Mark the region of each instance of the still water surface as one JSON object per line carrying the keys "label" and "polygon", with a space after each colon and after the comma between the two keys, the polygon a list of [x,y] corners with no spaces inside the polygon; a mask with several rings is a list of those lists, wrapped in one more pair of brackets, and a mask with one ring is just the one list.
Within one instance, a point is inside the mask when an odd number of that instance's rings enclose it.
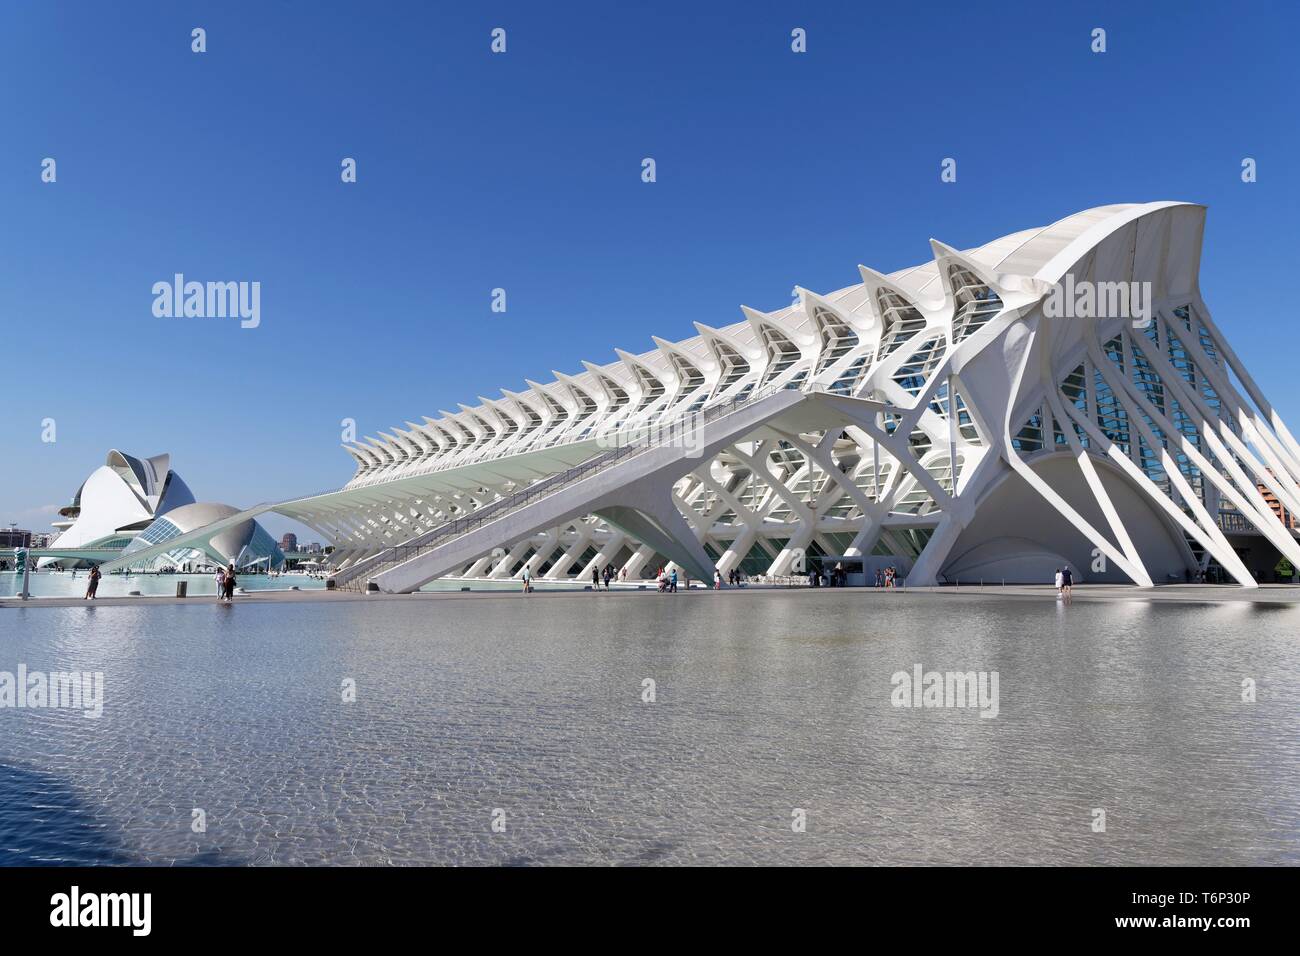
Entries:
{"label": "still water surface", "polygon": [[[0,611],[0,670],[103,671],[105,712],[97,721],[69,711],[0,709],[0,863],[360,864],[946,863],[1300,864],[1299,607],[1255,604],[1084,603],[828,590],[816,592],[516,595],[286,605],[29,608]],[[971,709],[904,709],[891,706],[891,674],[923,668],[999,672],[999,716],[987,720]],[[1241,681],[1257,681],[1258,702],[1243,703]],[[1093,808],[1106,809],[1106,833],[1092,832]],[[194,808],[206,811],[206,833],[191,832]],[[794,809],[806,810],[807,832],[792,832]],[[342,702],[342,682],[355,680],[356,702]],[[646,678],[655,681],[656,702],[642,702]],[[505,833],[492,831],[494,809],[504,811]]]}
{"label": "still water surface", "polygon": [[[186,581],[188,596],[210,596],[216,593],[215,574],[154,574],[133,573],[103,575],[97,593],[97,597],[124,597],[135,591],[144,596],[175,596],[177,582]],[[52,571],[44,570],[28,574],[29,595],[33,597],[84,597],[89,581],[88,571]],[[302,590],[323,589],[325,580],[302,574],[283,575],[276,577],[263,575],[239,574],[236,585],[247,590],[288,589],[296,587]],[[0,576],[0,597],[16,597],[22,590],[22,576],[15,571],[1,571]]]}
{"label": "still water surface", "polygon": [[[98,597],[125,597],[136,591],[142,596],[175,596],[177,582],[187,581],[187,594],[191,597],[215,595],[215,574],[154,574],[132,573],[103,575],[97,593]],[[30,574],[28,580],[29,595],[36,598],[61,597],[83,598],[88,584],[88,571],[74,572],[41,571]],[[275,576],[239,574],[236,585],[246,591],[299,589],[304,591],[324,589],[325,578],[298,574],[286,574]],[[460,591],[466,587],[474,591],[499,591],[518,592],[522,586],[514,580],[475,580],[441,579],[428,583],[421,591]],[[12,571],[0,571],[0,597],[16,597],[22,589],[21,575]],[[536,582],[536,590],[582,590],[586,582],[565,581],[561,582]]]}

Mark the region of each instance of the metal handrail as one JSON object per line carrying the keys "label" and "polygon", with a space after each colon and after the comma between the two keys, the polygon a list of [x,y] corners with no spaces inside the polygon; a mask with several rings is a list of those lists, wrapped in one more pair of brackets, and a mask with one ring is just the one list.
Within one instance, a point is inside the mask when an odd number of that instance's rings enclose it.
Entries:
{"label": "metal handrail", "polygon": [[595,471],[644,451],[662,447],[678,437],[676,426],[680,423],[688,425],[706,424],[783,391],[822,392],[826,386],[816,385],[795,389],[773,385],[750,393],[744,397],[706,407],[698,412],[675,416],[666,423],[648,424],[639,430],[643,434],[652,428],[659,436],[626,444],[518,491],[435,528],[415,536],[406,542],[385,548],[381,553],[362,560],[340,571],[331,578],[337,590],[365,573],[376,573],[442,544],[445,539],[456,536],[586,478]]}

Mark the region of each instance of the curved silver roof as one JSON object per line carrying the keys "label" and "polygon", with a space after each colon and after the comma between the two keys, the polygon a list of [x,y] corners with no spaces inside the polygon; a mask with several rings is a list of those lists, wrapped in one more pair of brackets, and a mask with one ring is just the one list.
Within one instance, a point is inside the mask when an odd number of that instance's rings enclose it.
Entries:
{"label": "curved silver roof", "polygon": [[226,504],[211,502],[197,502],[178,507],[161,516],[175,526],[180,532],[185,533],[198,529],[233,514],[237,513],[238,509]]}

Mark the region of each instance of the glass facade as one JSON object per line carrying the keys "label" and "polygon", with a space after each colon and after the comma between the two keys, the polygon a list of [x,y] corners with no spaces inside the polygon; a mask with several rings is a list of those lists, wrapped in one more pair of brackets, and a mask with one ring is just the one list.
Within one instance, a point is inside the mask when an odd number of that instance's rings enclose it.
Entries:
{"label": "glass facade", "polygon": [[[284,555],[276,542],[260,524],[253,520],[251,534],[237,554],[229,555],[216,552],[210,544],[203,547],[184,546],[144,562],[143,566],[152,569],[166,566],[235,564],[238,569],[261,567],[279,568],[284,564]],[[129,555],[176,538],[185,532],[166,517],[158,517],[125,548],[124,555]]]}

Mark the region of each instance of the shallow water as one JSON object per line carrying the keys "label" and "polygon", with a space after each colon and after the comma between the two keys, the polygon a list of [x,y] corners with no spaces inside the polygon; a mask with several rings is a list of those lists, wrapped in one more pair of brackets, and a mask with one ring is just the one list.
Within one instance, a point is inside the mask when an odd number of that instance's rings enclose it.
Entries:
{"label": "shallow water", "polygon": [[[279,605],[28,608],[0,611],[0,670],[103,671],[104,715],[92,720],[68,710],[0,709],[0,863],[764,863],[1295,864],[1300,861],[1299,607],[1260,604],[1078,603],[824,589],[808,592],[500,596]],[[923,669],[999,672],[999,716],[985,720],[975,708],[895,708],[891,674]],[[1241,681],[1256,680],[1258,701],[1243,703]],[[191,832],[193,808],[206,811],[206,833]],[[1106,810],[1106,832],[1093,832],[1093,808]],[[795,808],[806,811],[806,833],[791,830]],[[655,680],[656,701],[642,701],[644,679]],[[341,701],[346,679],[355,681],[356,701]],[[494,810],[504,811],[505,832],[493,832]]]}
{"label": "shallow water", "polygon": [[[215,574],[151,574],[133,573],[128,575],[112,574],[103,576],[97,593],[99,597],[124,597],[136,590],[142,596],[175,596],[177,581],[188,582],[187,593],[190,597],[215,595]],[[29,575],[29,594],[33,597],[83,597],[88,583],[88,571],[75,572],[40,571]],[[264,590],[285,590],[295,587],[301,590],[316,590],[325,588],[325,578],[298,574],[287,574],[271,577],[264,575],[240,574],[237,578],[238,587],[247,591]],[[519,592],[522,584],[515,580],[441,579],[426,584],[421,591],[496,591]],[[17,596],[23,586],[20,576],[14,571],[0,571],[0,598]],[[536,590],[583,590],[588,582],[569,579],[560,581],[534,581]],[[645,587],[654,588],[654,582],[648,582]]]}
{"label": "shallow water", "polygon": [[[211,596],[216,594],[215,574],[110,574],[102,576],[97,593],[98,597],[121,597],[135,591],[144,596],[175,596],[177,582],[186,581],[188,596]],[[88,585],[88,570],[74,572],[41,571],[28,574],[29,594],[33,597],[83,597]],[[270,577],[263,575],[237,574],[237,586],[249,591],[297,587],[301,590],[323,589],[326,584],[323,579],[298,574]],[[21,576],[15,571],[0,572],[0,597],[18,596],[22,586]]]}

